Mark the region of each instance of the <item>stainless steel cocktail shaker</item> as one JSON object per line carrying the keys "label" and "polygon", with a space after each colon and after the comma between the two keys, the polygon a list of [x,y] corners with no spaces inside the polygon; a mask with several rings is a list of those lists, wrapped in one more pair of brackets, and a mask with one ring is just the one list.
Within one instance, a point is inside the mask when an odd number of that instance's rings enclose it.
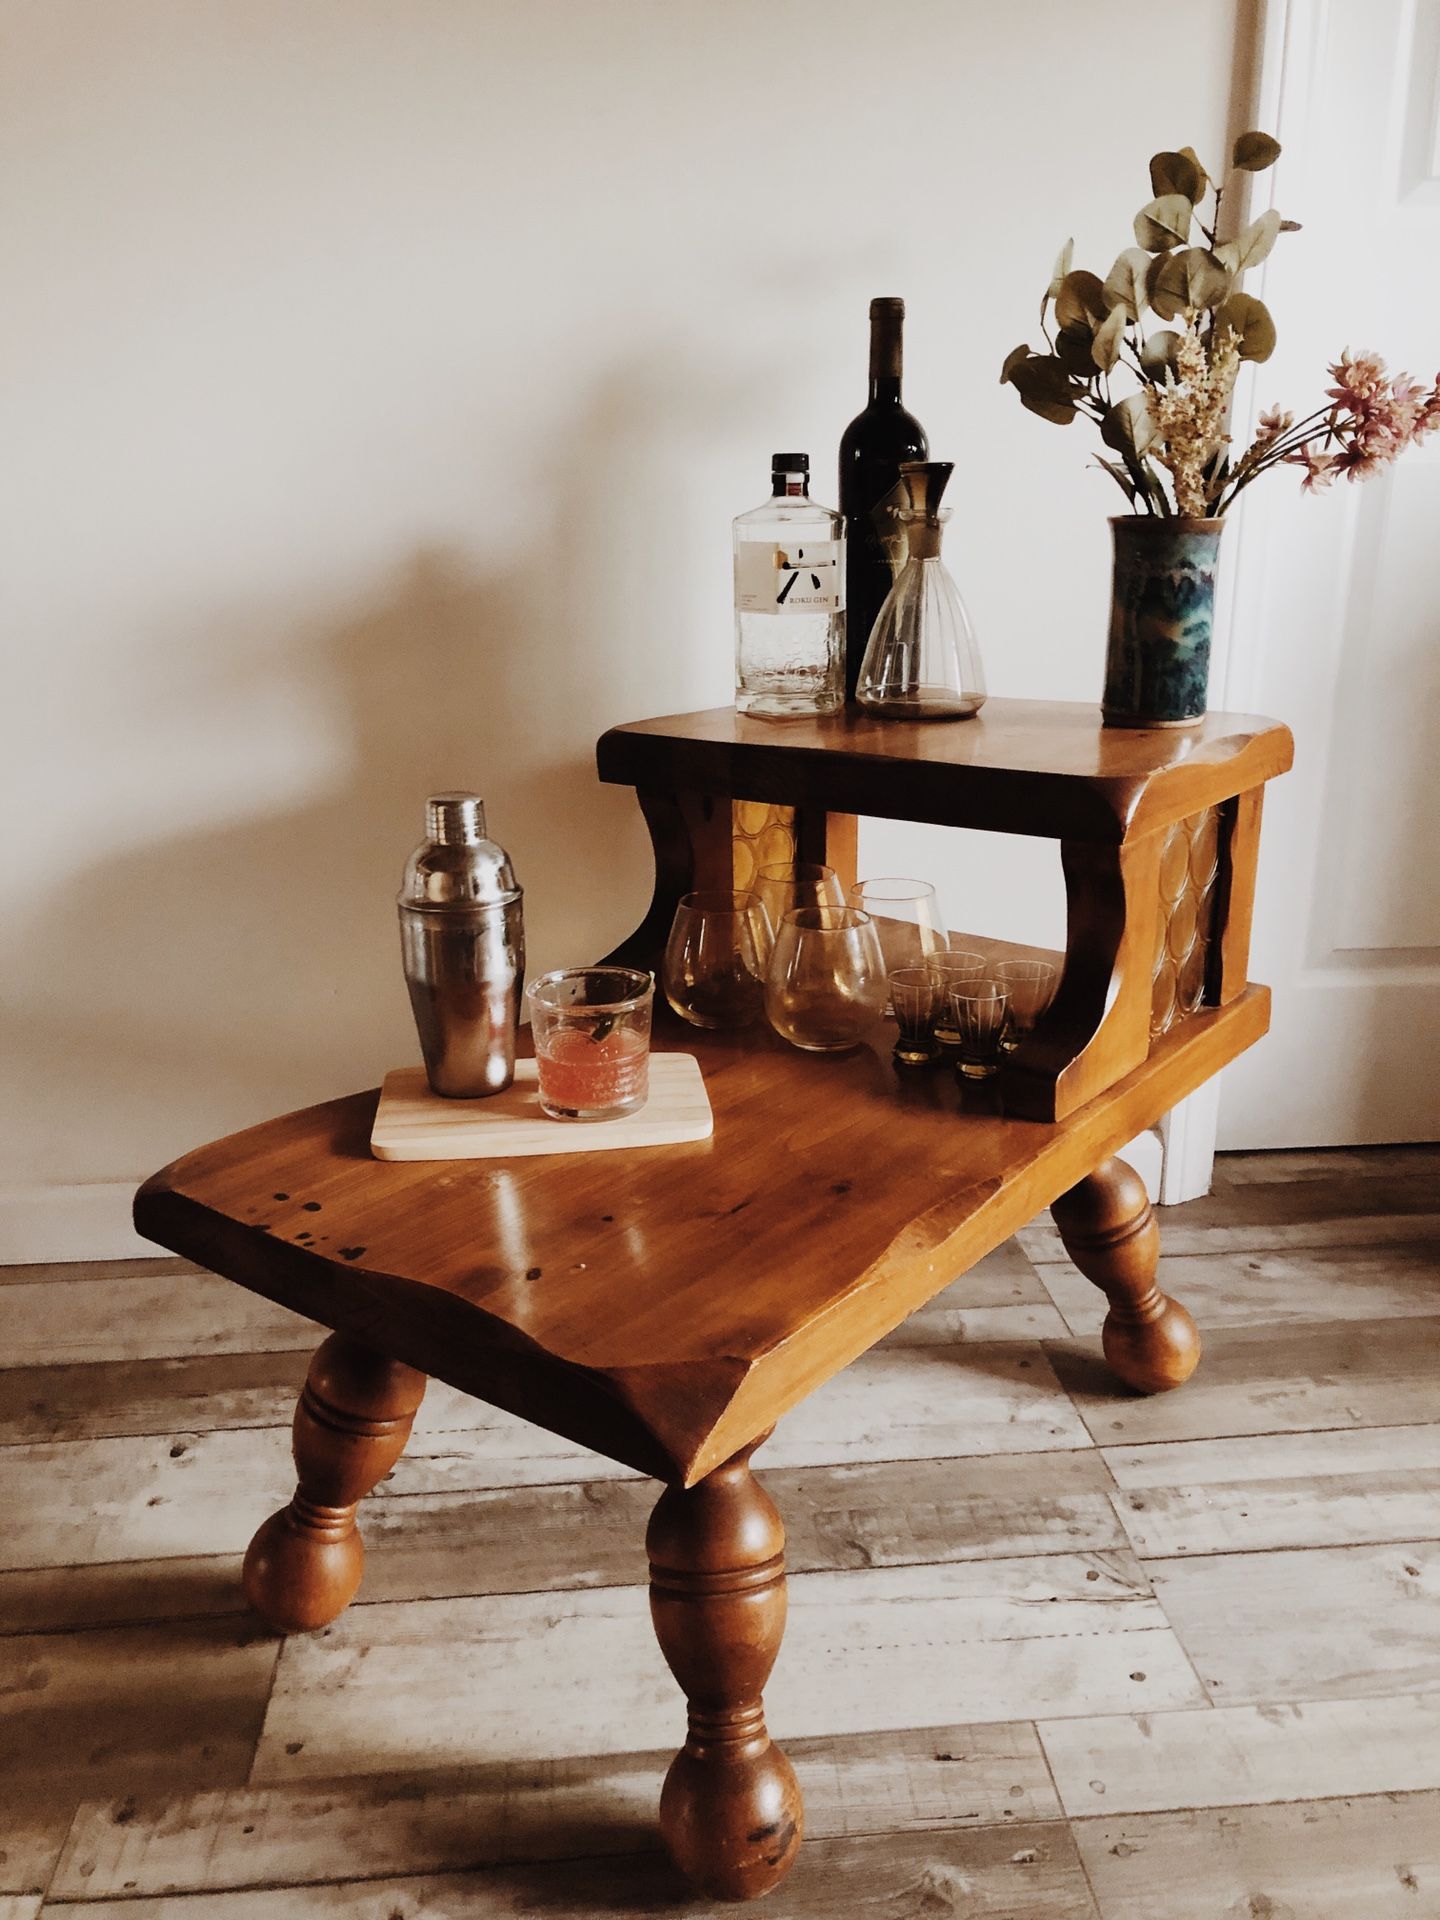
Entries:
{"label": "stainless steel cocktail shaker", "polygon": [[408,859],[398,900],[404,968],[430,1086],[437,1095],[470,1099],[498,1092],[512,1084],[524,970],[522,895],[508,853],[486,837],[484,803],[475,793],[455,792],[432,795],[427,804],[427,839]]}

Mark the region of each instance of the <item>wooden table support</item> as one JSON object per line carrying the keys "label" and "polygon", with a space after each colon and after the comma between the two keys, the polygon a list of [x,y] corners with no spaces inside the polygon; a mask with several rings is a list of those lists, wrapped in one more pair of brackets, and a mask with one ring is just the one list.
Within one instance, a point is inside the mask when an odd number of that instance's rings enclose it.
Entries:
{"label": "wooden table support", "polygon": [[657,1008],[655,1044],[699,1057],[716,1118],[713,1139],[688,1145],[501,1163],[378,1162],[368,1153],[376,1093],[334,1100],[199,1149],[152,1177],[136,1196],[135,1224],[146,1237],[335,1329],[314,1357],[295,1417],[296,1493],[255,1535],[244,1565],[245,1592],[266,1622],[287,1634],[325,1626],[354,1598],[364,1563],[356,1507],[400,1456],[429,1375],[664,1483],[647,1536],[655,1633],[688,1703],[689,1731],[661,1792],[660,1828],[684,1874],[711,1896],[746,1900],[776,1885],[801,1846],[802,1800],[791,1766],[767,1732],[762,1695],[786,1624],[783,1524],[749,1463],[776,1421],[1048,1205],[1073,1260],[1108,1295],[1103,1350],[1124,1385],[1145,1393],[1180,1385],[1200,1358],[1194,1322],[1156,1287],[1159,1234],[1141,1182],[1115,1154],[1265,1032],[1269,994],[1245,978],[1262,783],[1289,763],[1289,734],[1267,722],[1214,717],[1184,738],[1109,733],[1091,711],[992,701],[974,723],[891,729],[853,716],[777,729],[725,712],[617,728],[600,743],[601,774],[637,785],[656,846],[656,898],[624,952],[653,966],[679,892],[694,884],[731,885],[776,856],[853,863],[856,814],[871,813],[1041,835],[1061,841],[1070,928],[1057,1001],[984,1104],[969,1099],[949,1073],[895,1075],[883,1024],[845,1057],[801,1055],[764,1030],[701,1034]]}
{"label": "wooden table support", "polygon": [[264,1620],[282,1634],[309,1631],[327,1625],[349,1605],[359,1587],[363,1570],[363,1543],[356,1524],[357,1505],[399,1461],[427,1385],[424,1375],[338,1334],[326,1339],[314,1356],[294,1415],[293,1442],[298,1485],[290,1503],[261,1524],[246,1553],[242,1577],[247,1599]]}
{"label": "wooden table support", "polygon": [[647,1531],[652,1619],[662,1651],[689,1704],[688,1736],[666,1775],[660,1806],[661,1831],[678,1866],[695,1885],[715,1896],[739,1901],[767,1892],[787,1873],[799,1848],[804,1820],[800,1792],[792,1767],[767,1732],[761,1693],[779,1652],[786,1616],[783,1524],[771,1498],[750,1471],[750,1458],[764,1435],[689,1489],[672,1486],[661,1495]]}

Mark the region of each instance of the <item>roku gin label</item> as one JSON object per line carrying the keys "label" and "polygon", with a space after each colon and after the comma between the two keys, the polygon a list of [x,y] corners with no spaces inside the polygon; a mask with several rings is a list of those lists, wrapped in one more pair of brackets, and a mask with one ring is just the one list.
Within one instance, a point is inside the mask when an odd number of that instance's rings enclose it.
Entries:
{"label": "roku gin label", "polygon": [[776,614],[835,612],[844,606],[843,550],[839,541],[813,541],[773,546],[763,541],[741,541],[735,555],[735,598],[737,611]]}

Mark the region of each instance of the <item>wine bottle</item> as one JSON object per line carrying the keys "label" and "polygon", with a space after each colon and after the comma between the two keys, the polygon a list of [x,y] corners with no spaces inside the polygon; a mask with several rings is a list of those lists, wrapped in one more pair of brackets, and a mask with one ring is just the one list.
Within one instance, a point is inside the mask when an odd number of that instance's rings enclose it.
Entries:
{"label": "wine bottle", "polygon": [[872,626],[906,557],[905,535],[896,510],[907,505],[899,476],[902,462],[926,459],[929,451],[925,431],[901,404],[903,299],[885,296],[870,301],[869,403],[843,432],[839,458],[839,501],[847,538],[846,697],[853,700]]}

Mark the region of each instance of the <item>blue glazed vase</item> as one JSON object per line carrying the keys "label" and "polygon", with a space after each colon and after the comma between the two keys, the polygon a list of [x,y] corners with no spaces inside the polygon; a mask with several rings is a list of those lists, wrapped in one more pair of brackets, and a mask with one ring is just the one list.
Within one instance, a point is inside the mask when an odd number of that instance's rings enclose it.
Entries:
{"label": "blue glazed vase", "polygon": [[1198,724],[1206,710],[1216,577],[1223,519],[1120,516],[1111,520],[1114,543],[1114,574],[1103,705],[1104,723],[1119,727],[1184,727]]}

